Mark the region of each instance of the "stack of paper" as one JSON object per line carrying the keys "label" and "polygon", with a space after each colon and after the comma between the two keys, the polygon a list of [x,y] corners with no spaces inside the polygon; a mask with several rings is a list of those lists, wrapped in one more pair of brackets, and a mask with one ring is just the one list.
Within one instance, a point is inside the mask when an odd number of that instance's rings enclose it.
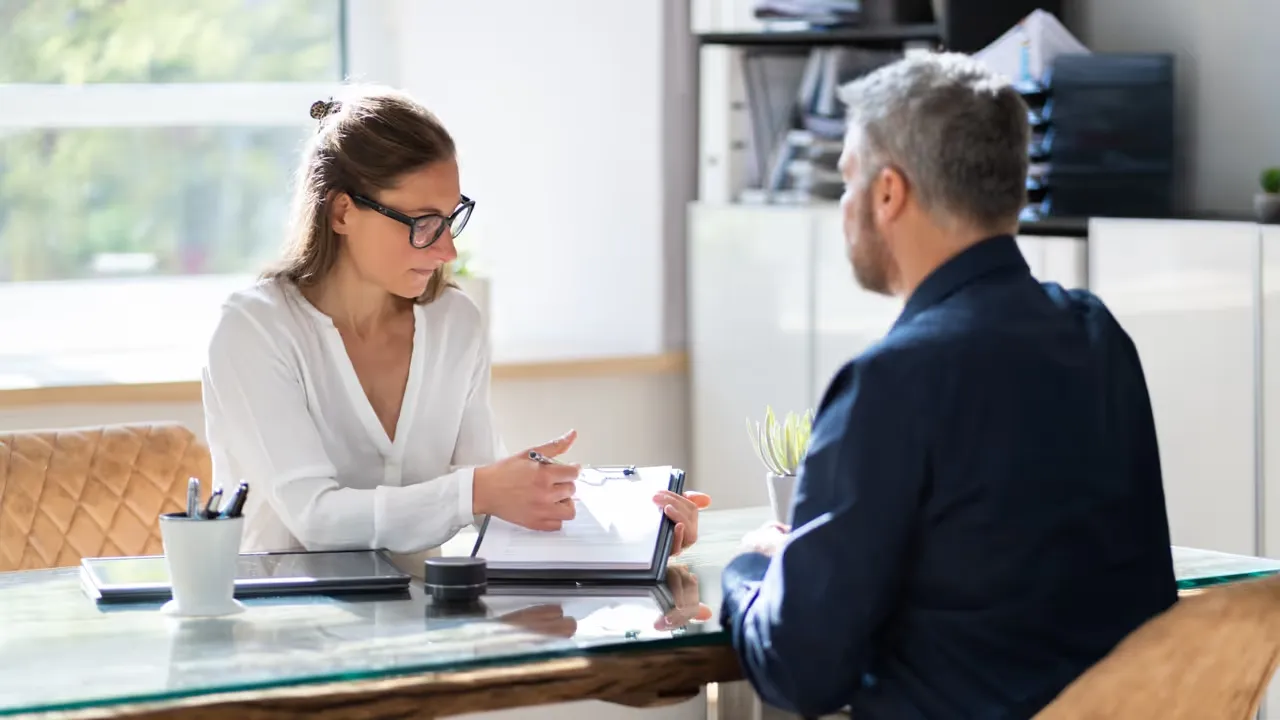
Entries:
{"label": "stack of paper", "polygon": [[584,469],[578,479],[575,496],[576,518],[563,523],[561,530],[550,532],[533,531],[495,517],[487,520],[475,550],[475,555],[486,559],[491,579],[505,570],[562,571],[618,571],[636,573],[653,573],[656,578],[665,571],[664,534],[669,538],[671,523],[664,523],[664,511],[652,500],[658,491],[672,489],[673,469],[669,466],[638,468],[634,474],[621,476],[613,473]]}
{"label": "stack of paper", "polygon": [[1025,81],[1043,82],[1046,70],[1050,67],[1054,57],[1064,54],[1087,54],[1091,51],[1072,35],[1054,15],[1043,10],[1036,10],[986,48],[975,53],[974,57],[994,71],[1002,74],[1016,82]]}
{"label": "stack of paper", "polygon": [[789,20],[801,22],[811,25],[828,27],[855,24],[859,21],[861,13],[861,0],[757,0],[754,13],[757,18],[764,20]]}

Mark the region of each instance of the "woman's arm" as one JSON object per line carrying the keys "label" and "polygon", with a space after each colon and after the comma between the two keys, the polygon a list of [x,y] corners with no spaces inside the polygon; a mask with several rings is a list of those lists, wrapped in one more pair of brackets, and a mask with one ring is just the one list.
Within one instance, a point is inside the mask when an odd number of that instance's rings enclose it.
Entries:
{"label": "woman's arm", "polygon": [[[459,430],[452,459],[453,466],[457,468],[472,468],[493,463],[508,455],[496,425],[491,406],[490,394],[491,378],[491,346],[486,334],[478,344],[477,356],[470,379],[470,387]],[[483,522],[483,515],[474,515],[471,521],[478,526]]]}
{"label": "woman's arm", "polygon": [[203,376],[203,390],[210,443],[219,452],[233,458],[255,491],[262,493],[290,532],[308,549],[386,548],[397,553],[416,552],[442,544],[458,530],[472,521],[472,468],[461,468],[427,482],[408,486],[381,486],[366,490],[339,486],[336,472],[310,415],[299,371],[293,368],[269,332],[245,311],[229,306],[213,335]]}
{"label": "woman's arm", "polygon": [[507,452],[498,432],[491,407],[491,347],[487,338],[480,341],[469,381],[469,391],[454,449],[452,461],[455,466],[477,466],[492,463],[506,456]]}

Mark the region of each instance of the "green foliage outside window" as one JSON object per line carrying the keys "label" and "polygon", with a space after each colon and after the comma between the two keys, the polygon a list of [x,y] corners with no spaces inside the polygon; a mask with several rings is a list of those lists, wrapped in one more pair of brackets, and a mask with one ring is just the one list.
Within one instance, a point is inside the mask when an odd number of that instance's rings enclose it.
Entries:
{"label": "green foliage outside window", "polygon": [[[298,127],[191,126],[187,127],[67,127],[0,130],[0,281],[88,278],[123,274],[181,274],[254,272],[278,252],[286,216],[291,179],[302,142],[313,129],[305,107],[300,107]],[[0,82],[69,85],[159,83],[329,82],[341,79],[340,1],[329,0],[0,0]]]}

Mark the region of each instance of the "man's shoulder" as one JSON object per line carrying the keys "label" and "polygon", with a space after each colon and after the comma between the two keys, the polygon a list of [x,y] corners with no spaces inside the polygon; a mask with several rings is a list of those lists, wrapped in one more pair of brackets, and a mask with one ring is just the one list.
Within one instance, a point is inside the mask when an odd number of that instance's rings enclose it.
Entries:
{"label": "man's shoulder", "polygon": [[1092,317],[1114,321],[1109,309],[1103,300],[1091,291],[1083,288],[1064,288],[1061,284],[1054,282],[1042,282],[1041,286],[1050,302],[1065,310],[1073,312],[1087,318]]}
{"label": "man's shoulder", "polygon": [[841,366],[828,384],[820,409],[840,397],[856,391],[864,403],[872,396],[907,398],[907,389],[918,390],[935,374],[952,340],[946,334],[930,332],[913,331],[897,328],[864,349]]}

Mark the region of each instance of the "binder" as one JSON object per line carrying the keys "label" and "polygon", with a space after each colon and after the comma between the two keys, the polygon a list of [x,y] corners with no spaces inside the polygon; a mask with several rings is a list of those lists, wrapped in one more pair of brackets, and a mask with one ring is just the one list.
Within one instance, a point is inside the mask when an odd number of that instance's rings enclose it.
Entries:
{"label": "binder", "polygon": [[[620,493],[619,500],[637,516],[634,523],[648,522],[646,507],[637,505],[640,495],[655,515],[651,521],[658,525],[653,539],[645,537],[647,561],[628,562],[601,560],[601,553],[610,552],[640,554],[641,546],[637,543],[608,545],[576,545],[574,540],[599,530],[600,517],[592,514],[591,507],[579,507],[577,517],[558,532],[542,533],[520,529],[503,521],[486,516],[470,555],[486,559],[489,584],[514,583],[655,584],[665,581],[668,560],[674,539],[675,523],[651,500],[654,491],[642,492],[652,486],[649,479],[657,468],[640,468],[643,485],[628,489],[625,483],[630,482],[615,475],[605,479],[604,492]],[[685,472],[681,469],[663,467],[667,476],[666,489],[681,494],[685,486]],[[555,550],[540,556],[538,550],[522,547],[520,543],[544,545]],[[604,522],[628,520],[619,516]],[[583,494],[583,483],[579,481],[579,495]],[[502,537],[485,544],[500,533]]]}

